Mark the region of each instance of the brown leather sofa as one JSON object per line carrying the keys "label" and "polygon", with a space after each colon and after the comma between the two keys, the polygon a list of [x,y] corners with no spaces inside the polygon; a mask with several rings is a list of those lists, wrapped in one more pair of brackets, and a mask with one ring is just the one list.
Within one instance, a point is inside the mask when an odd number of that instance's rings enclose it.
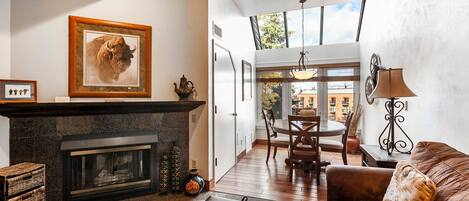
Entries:
{"label": "brown leather sofa", "polygon": [[[428,176],[437,186],[437,192],[435,200],[440,201],[454,201],[469,200],[469,156],[443,143],[433,142],[419,142],[416,146],[411,155],[410,160],[417,169]],[[327,179],[327,193],[328,201],[373,201],[382,200],[393,173],[394,169],[344,166],[329,166],[326,171]]]}

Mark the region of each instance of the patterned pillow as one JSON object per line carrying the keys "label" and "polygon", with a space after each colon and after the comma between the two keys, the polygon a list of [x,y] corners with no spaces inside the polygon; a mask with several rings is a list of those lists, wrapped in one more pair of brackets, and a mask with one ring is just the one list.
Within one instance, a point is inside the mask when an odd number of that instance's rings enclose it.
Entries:
{"label": "patterned pillow", "polygon": [[390,183],[385,194],[383,201],[433,201],[435,197],[436,193],[436,186],[434,182],[414,167],[407,161],[402,161],[397,164],[396,169],[393,175]]}

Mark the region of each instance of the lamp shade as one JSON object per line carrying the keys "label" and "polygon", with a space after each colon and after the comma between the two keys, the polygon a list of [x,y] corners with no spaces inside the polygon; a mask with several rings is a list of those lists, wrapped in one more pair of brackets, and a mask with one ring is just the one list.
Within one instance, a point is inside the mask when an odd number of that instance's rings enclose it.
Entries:
{"label": "lamp shade", "polygon": [[416,96],[407,86],[404,81],[402,72],[404,71],[401,68],[397,69],[393,69],[389,68],[391,69],[387,69],[379,70],[378,73],[377,84],[371,95],[372,98],[390,98],[405,97],[409,97]]}
{"label": "lamp shade", "polygon": [[303,70],[301,71],[292,71],[291,74],[294,78],[301,80],[305,80],[310,79],[314,77],[315,73],[314,71],[307,70]]}

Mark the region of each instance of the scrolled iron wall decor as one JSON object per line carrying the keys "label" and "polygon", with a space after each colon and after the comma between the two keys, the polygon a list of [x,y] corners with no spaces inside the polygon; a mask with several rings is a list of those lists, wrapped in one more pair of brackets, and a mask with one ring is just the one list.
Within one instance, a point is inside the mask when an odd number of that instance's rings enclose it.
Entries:
{"label": "scrolled iron wall decor", "polygon": [[377,74],[380,69],[383,69],[380,56],[374,53],[373,54],[370,61],[370,77],[369,75],[366,79],[365,86],[365,94],[368,104],[373,104],[374,100],[375,99],[371,97],[371,93],[372,93],[377,83]]}

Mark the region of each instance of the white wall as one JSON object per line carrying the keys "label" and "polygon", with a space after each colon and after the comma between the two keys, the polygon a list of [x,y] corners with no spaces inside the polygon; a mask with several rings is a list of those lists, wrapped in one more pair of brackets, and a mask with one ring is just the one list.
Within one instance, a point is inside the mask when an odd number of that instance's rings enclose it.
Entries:
{"label": "white wall", "polygon": [[[406,119],[403,127],[415,142],[424,140],[441,141],[469,154],[469,139],[466,134],[469,129],[468,103],[469,93],[469,66],[468,62],[469,46],[469,1],[463,0],[442,1],[438,0],[402,0],[398,1],[380,0],[367,1],[360,41],[361,63],[362,78],[369,75],[369,60],[373,52],[381,55],[382,63],[388,67],[403,67],[405,80],[410,89],[416,93],[418,97],[404,98],[409,102],[408,111],[403,112]],[[378,100],[370,107],[362,97],[361,102],[364,106],[363,137],[366,144],[377,144],[377,136],[385,126],[384,113],[385,115],[384,100]],[[363,93],[365,79],[362,79],[361,87]]]}
{"label": "white wall", "polygon": [[[236,70],[237,110],[238,115],[237,118],[238,149],[237,148],[238,153],[246,148],[248,152],[251,148],[251,143],[254,139],[255,129],[255,82],[253,85],[253,99],[242,102],[242,87],[241,83],[242,61],[244,59],[253,65],[253,81],[255,81],[255,49],[250,20],[248,17],[244,17],[236,5],[232,0],[209,0],[209,39],[214,39],[217,43],[230,50],[232,55]],[[212,22],[213,22],[223,29],[223,37],[221,40],[215,37],[211,34]],[[211,122],[209,122],[210,124],[209,144],[212,145],[212,138],[213,136]],[[210,41],[209,52],[209,57],[210,69],[212,68],[211,59],[212,50]],[[210,146],[209,159],[210,157],[210,168],[212,168],[211,162],[213,151],[212,146]],[[210,174],[210,178],[213,178],[213,170],[211,169]],[[211,115],[211,110],[209,110],[209,115]],[[211,70],[209,73],[211,79]],[[211,89],[211,83],[209,83],[210,87]],[[209,95],[211,97],[211,91]],[[209,105],[212,105],[211,101]]]}
{"label": "white wall", "polygon": [[[336,63],[357,62],[360,60],[359,43],[347,43],[343,44],[336,44],[316,46],[308,46],[304,49],[309,52],[308,56],[308,64],[319,64]],[[299,54],[302,48],[288,48],[268,49],[256,51],[256,67],[261,67],[289,66],[298,64]]]}
{"label": "white wall", "polygon": [[[10,48],[11,43],[10,32],[10,10],[11,4],[10,0],[0,0],[0,62],[0,79],[6,79],[10,78],[11,59]],[[7,166],[9,165],[9,122],[8,118],[0,117],[0,167]]]}
{"label": "white wall", "polygon": [[[207,100],[208,90],[208,60],[207,56],[208,48],[207,40],[208,30],[208,0],[174,0],[170,1],[162,0],[79,0],[14,0],[12,4],[12,31],[12,78],[31,79],[38,81],[38,98],[40,102],[52,102],[56,96],[68,96],[68,16],[71,15],[149,25],[153,28],[152,43],[152,100],[178,100],[177,96],[173,91],[172,82],[178,82],[183,73],[195,83],[199,100]],[[208,134],[207,105],[190,113],[195,115],[195,123],[190,123],[190,160],[196,160],[201,176],[208,177]],[[74,101],[98,101],[103,99],[75,99]]]}

